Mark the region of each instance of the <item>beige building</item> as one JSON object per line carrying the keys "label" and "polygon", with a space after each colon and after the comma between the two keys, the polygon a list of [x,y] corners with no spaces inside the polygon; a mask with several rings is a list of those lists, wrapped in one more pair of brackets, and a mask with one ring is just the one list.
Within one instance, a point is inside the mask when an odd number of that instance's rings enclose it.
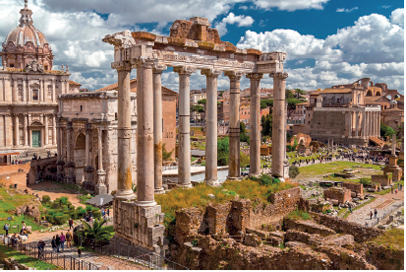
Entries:
{"label": "beige building", "polygon": [[56,149],[56,115],[58,111],[58,95],[78,91],[78,84],[69,81],[69,73],[68,66],[59,70],[52,70],[53,58],[51,47],[43,34],[33,26],[32,12],[26,5],[20,12],[21,16],[19,25],[10,32],[3,44],[1,55],[3,67],[0,71],[0,150],[3,154],[12,151],[17,152],[31,148],[40,147],[51,149]]}

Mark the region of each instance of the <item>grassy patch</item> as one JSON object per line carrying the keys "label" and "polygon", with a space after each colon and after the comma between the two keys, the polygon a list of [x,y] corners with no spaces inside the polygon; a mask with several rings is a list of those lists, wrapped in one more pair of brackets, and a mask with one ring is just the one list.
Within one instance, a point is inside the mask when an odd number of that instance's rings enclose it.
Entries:
{"label": "grassy patch", "polygon": [[18,262],[22,264],[24,264],[30,267],[36,268],[39,270],[59,270],[62,269],[54,265],[44,262],[32,257],[23,254],[11,248],[5,247],[7,246],[0,245],[0,259],[12,257],[13,258]]}
{"label": "grassy patch", "polygon": [[76,198],[80,199],[80,203],[83,204],[87,205],[86,202],[88,200],[94,197],[92,196],[85,195],[76,196],[78,197]]}
{"label": "grassy patch", "polygon": [[404,246],[404,229],[399,229],[395,228],[384,232],[384,234],[375,238],[375,239],[371,240],[372,243],[389,247],[390,250],[395,250],[399,249],[403,250]]}
{"label": "grassy patch", "polygon": [[312,218],[309,213],[296,209],[298,210],[291,212],[288,216],[287,214],[287,218],[294,220],[311,220]]}
{"label": "grassy patch", "polygon": [[[384,195],[391,192],[391,191],[390,187],[389,189],[382,190],[378,192],[374,192],[374,194],[383,195]],[[398,185],[395,185],[392,187],[394,192],[398,187]],[[395,192],[394,195],[396,195]]]}
{"label": "grassy patch", "polygon": [[[341,172],[345,169],[347,168],[351,168],[354,166],[371,167],[375,170],[379,170],[382,168],[381,167],[377,165],[358,163],[343,161],[336,161],[338,162],[333,162],[325,164],[318,164],[300,167],[300,175],[297,177],[302,178],[316,176],[324,175],[330,173],[337,172]],[[360,170],[363,168],[357,168]]]}
{"label": "grassy patch", "polygon": [[[261,185],[259,181],[258,181],[248,179],[240,182],[236,181],[226,181],[219,187],[212,187],[202,183],[197,185],[193,188],[189,189],[183,189],[179,188],[171,191],[165,194],[155,196],[156,201],[162,208],[162,212],[165,213],[165,223],[166,225],[174,222],[175,216],[175,212],[183,208],[194,207],[199,208],[205,206],[210,203],[220,204],[235,199],[236,194],[242,198],[254,200],[258,198],[267,203],[269,194],[292,188],[297,186],[297,184],[288,182],[282,183],[277,183],[270,185]],[[216,197],[213,200],[208,194],[212,194]]]}

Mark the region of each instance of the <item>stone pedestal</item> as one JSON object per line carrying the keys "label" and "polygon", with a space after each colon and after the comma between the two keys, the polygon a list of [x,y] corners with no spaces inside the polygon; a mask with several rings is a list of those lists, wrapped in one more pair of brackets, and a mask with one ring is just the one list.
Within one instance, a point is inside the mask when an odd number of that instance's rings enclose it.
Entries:
{"label": "stone pedestal", "polygon": [[92,177],[93,179],[93,175],[94,169],[92,166],[87,166],[84,168],[85,176],[85,180],[82,184],[82,188],[85,190],[92,191],[94,191],[95,184],[94,183]]}
{"label": "stone pedestal", "polygon": [[75,164],[72,162],[68,162],[66,166],[67,167],[68,175],[67,174],[67,179],[66,179],[68,183],[76,183],[75,170]]}
{"label": "stone pedestal", "polygon": [[163,224],[164,218],[164,213],[161,212],[161,206],[157,205],[150,207],[143,207],[134,202],[130,202],[115,198],[114,201],[114,226],[116,238],[121,238],[127,240],[133,245],[137,245],[145,247],[153,251],[158,254],[161,254],[164,248],[164,236],[165,228]]}

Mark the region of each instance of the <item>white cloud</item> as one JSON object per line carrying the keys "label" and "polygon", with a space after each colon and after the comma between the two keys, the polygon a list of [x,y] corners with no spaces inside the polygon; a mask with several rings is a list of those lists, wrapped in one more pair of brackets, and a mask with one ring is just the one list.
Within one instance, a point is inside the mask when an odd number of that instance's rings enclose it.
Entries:
{"label": "white cloud", "polygon": [[391,21],[393,24],[397,24],[401,26],[402,27],[404,27],[404,8],[399,8],[393,11],[392,12],[390,17]]}
{"label": "white cloud", "polygon": [[254,0],[254,4],[258,7],[264,9],[269,9],[276,8],[280,10],[293,11],[297,10],[314,9],[322,10],[323,8],[323,4],[324,4],[330,1],[328,0]]}
{"label": "white cloud", "polygon": [[250,16],[246,16],[242,15],[235,16],[235,14],[231,12],[227,17],[223,18],[221,22],[216,25],[215,27],[218,31],[220,36],[224,36],[227,32],[227,27],[226,29],[227,24],[237,24],[239,28],[240,27],[246,27],[250,26],[254,23],[254,19]]}
{"label": "white cloud", "polygon": [[354,11],[352,10],[357,10],[358,8],[359,7],[355,7],[350,9],[341,8],[337,8],[336,12],[342,13],[343,12],[348,13]]}

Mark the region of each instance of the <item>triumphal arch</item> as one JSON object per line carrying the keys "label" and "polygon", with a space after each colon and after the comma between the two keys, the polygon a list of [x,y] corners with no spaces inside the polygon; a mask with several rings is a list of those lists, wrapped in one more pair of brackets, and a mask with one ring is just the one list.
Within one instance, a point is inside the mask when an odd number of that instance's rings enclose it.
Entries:
{"label": "triumphal arch", "polygon": [[[286,178],[288,174],[285,150],[286,142],[286,120],[285,89],[287,74],[283,72],[283,62],[287,54],[283,52],[264,53],[255,49],[240,49],[228,42],[221,41],[216,29],[211,29],[207,18],[194,17],[189,20],[176,20],[170,29],[170,36],[161,36],[146,32],[135,32],[125,31],[106,36],[102,41],[114,45],[114,61],[111,65],[118,73],[118,175],[114,217],[116,237],[136,245],[142,245],[158,251],[163,242],[164,230],[162,208],[154,201],[154,193],[162,193],[162,132],[161,73],[169,67],[173,67],[173,71],[179,75],[179,170],[178,187],[191,188],[190,129],[190,76],[198,71],[206,77],[207,100],[206,105],[206,158],[205,181],[208,185],[218,186],[217,173],[217,78],[222,73],[230,79],[230,126],[229,130],[230,142],[229,179],[234,180],[240,179],[240,167],[239,163],[240,149],[239,111],[240,103],[240,78],[246,76],[250,81],[251,94],[250,101],[251,112],[250,121],[250,175],[255,176],[260,175],[260,147],[261,143],[260,124],[260,82],[264,74],[268,74],[274,80],[274,96],[272,148],[272,176]],[[131,165],[131,119],[130,74],[132,69],[137,69],[137,201],[127,201],[135,198],[132,188]]]}

